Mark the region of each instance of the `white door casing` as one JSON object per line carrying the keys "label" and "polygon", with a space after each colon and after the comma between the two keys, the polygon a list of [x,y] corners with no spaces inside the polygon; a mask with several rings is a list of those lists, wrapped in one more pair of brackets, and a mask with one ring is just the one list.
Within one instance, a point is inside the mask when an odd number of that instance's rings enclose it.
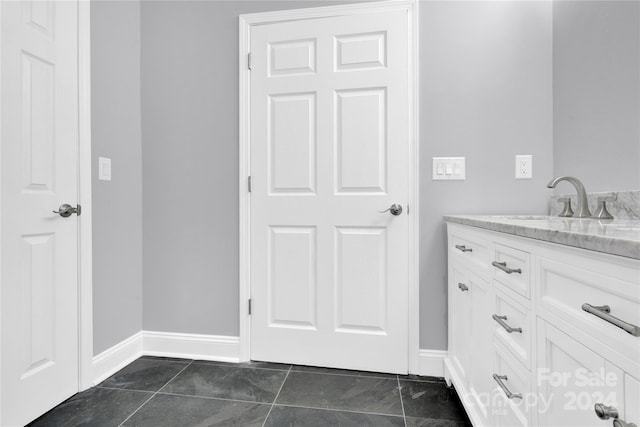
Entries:
{"label": "white door casing", "polygon": [[[83,359],[90,358],[90,312],[79,306],[79,240],[90,243],[90,220],[82,224],[83,235],[79,235],[79,219],[75,214],[65,219],[51,212],[64,203],[76,205],[80,199],[78,157],[88,158],[88,108],[87,40],[79,40],[79,10],[88,19],[88,5],[82,6],[76,2],[25,1],[21,2],[2,2],[1,87],[2,196],[1,237],[1,367],[1,424],[9,426],[25,424],[75,393],[79,390],[79,312],[86,322],[83,326]],[[90,248],[86,248],[82,281],[90,286]],[[86,164],[80,171],[84,180],[83,201],[89,202],[89,168]],[[83,378],[89,377],[86,360],[82,361]],[[82,50],[83,69],[79,69],[79,43]],[[83,290],[82,298],[85,304],[91,293]],[[83,124],[82,146],[80,144],[80,120]]]}
{"label": "white door casing", "polygon": [[[408,357],[410,269],[412,250],[406,204],[413,201],[412,128],[410,45],[410,15],[406,9],[391,11],[274,23],[251,27],[251,72],[250,149],[252,186],[250,200],[250,266],[252,309],[251,359],[406,373]],[[398,216],[377,213],[395,202],[404,206],[404,212]]]}

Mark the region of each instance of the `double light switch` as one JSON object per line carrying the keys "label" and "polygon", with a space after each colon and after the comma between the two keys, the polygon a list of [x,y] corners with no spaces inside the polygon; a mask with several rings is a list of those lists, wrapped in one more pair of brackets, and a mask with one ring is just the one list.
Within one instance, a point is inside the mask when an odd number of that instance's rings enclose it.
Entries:
{"label": "double light switch", "polygon": [[433,180],[465,180],[465,157],[433,157],[433,167],[432,172]]}

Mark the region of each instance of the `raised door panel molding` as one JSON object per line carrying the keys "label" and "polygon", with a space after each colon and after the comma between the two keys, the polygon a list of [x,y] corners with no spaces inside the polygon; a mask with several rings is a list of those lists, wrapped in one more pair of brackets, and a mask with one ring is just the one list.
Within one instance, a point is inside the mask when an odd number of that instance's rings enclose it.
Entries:
{"label": "raised door panel molding", "polygon": [[386,51],[387,34],[384,30],[379,32],[339,36],[335,38],[335,52],[336,54],[335,67],[337,71],[373,69],[386,67],[387,52]]}
{"label": "raised door panel molding", "polygon": [[269,77],[278,76],[286,76],[312,74],[316,72],[316,39],[306,39],[304,40],[295,40],[271,43],[268,44],[268,72]]}
{"label": "raised door panel molding", "polygon": [[269,328],[282,328],[316,330],[317,322],[316,314],[317,298],[317,244],[316,227],[281,227],[271,226],[269,240],[269,277],[267,285],[268,301],[267,307]]}

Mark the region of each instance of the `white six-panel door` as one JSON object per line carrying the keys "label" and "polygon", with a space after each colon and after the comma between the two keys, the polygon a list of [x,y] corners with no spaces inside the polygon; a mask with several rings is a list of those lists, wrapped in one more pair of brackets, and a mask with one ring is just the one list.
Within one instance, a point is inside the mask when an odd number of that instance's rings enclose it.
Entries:
{"label": "white six-panel door", "polygon": [[[251,192],[251,359],[388,372],[407,373],[408,319],[408,151],[409,147],[408,18],[406,10],[383,13],[335,17],[253,26],[251,32],[250,124]],[[404,207],[401,214],[380,213],[396,202]]]}
{"label": "white six-panel door", "polygon": [[76,1],[2,1],[1,6],[1,174],[2,237],[1,306],[1,426],[21,426],[50,409],[78,391],[78,288],[77,215],[64,218],[52,212],[65,202],[75,206],[78,196],[77,184],[78,122],[78,6]]}

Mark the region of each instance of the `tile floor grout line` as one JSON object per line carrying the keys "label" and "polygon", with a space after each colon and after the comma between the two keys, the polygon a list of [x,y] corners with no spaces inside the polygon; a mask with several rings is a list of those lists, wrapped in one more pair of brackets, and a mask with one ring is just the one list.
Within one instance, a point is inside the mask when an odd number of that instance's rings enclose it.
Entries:
{"label": "tile floor grout line", "polygon": [[[393,377],[388,377],[372,375],[367,375],[347,374],[343,374],[327,372],[316,372],[292,369],[291,371],[297,373],[311,374],[318,375],[324,375],[343,376],[350,377],[365,378],[382,379],[386,379],[393,380]],[[398,375],[392,375],[397,376]]]}
{"label": "tile floor grout line", "polygon": [[192,361],[188,364],[181,370],[165,383],[156,393],[156,394],[161,392],[167,385],[177,377],[190,366],[195,362]]}
{"label": "tile floor grout line", "polygon": [[235,366],[223,364],[219,364],[214,362],[200,361],[194,361],[194,364],[201,365],[210,365],[221,367],[228,367],[236,369],[255,369],[275,371],[284,372],[289,371],[289,368],[285,369],[269,368],[262,367],[246,366]]}
{"label": "tile floor grout line", "polygon": [[345,412],[349,413],[370,415],[394,417],[403,418],[403,415],[397,414],[380,413],[376,412],[359,411],[346,409],[339,409],[331,408],[315,407],[298,405],[290,404],[284,404],[274,404],[274,406],[292,407],[293,408],[308,409],[328,411],[339,412]]}
{"label": "tile floor grout line", "polygon": [[286,381],[291,371],[292,365],[287,372],[283,381],[278,391],[264,420],[262,424],[262,427],[264,427],[270,415],[280,393],[283,388]]}
{"label": "tile floor grout line", "polygon": [[149,393],[153,394],[155,392],[148,390],[135,389],[127,388],[110,387],[102,386],[94,386],[94,388],[95,388],[120,391],[128,391],[141,392],[149,394]]}
{"label": "tile floor grout line", "polygon": [[404,425],[406,427],[407,427],[407,423],[406,414],[403,401],[402,392],[402,388],[400,382],[399,376],[397,376],[397,378],[398,390],[401,404],[403,417]]}
{"label": "tile floor grout line", "polygon": [[438,380],[423,380],[415,379],[403,378],[399,378],[398,377],[399,381],[418,382],[424,383],[441,384],[446,384],[446,382]]}
{"label": "tile floor grout line", "polygon": [[196,395],[183,394],[171,392],[158,391],[157,394],[159,394],[179,397],[198,398],[210,400],[218,400],[223,401],[244,403],[253,404],[268,405],[272,405],[272,403],[256,401],[250,401],[246,400],[234,399],[220,397],[216,397]]}
{"label": "tile floor grout line", "polygon": [[126,422],[130,419],[144,406],[152,399],[169,383],[179,375],[193,363],[193,359],[192,361],[188,363],[176,374],[163,385],[160,389],[153,393],[154,394],[150,397],[144,402],[124,420],[120,423],[118,427],[119,427],[123,426],[125,422]]}

